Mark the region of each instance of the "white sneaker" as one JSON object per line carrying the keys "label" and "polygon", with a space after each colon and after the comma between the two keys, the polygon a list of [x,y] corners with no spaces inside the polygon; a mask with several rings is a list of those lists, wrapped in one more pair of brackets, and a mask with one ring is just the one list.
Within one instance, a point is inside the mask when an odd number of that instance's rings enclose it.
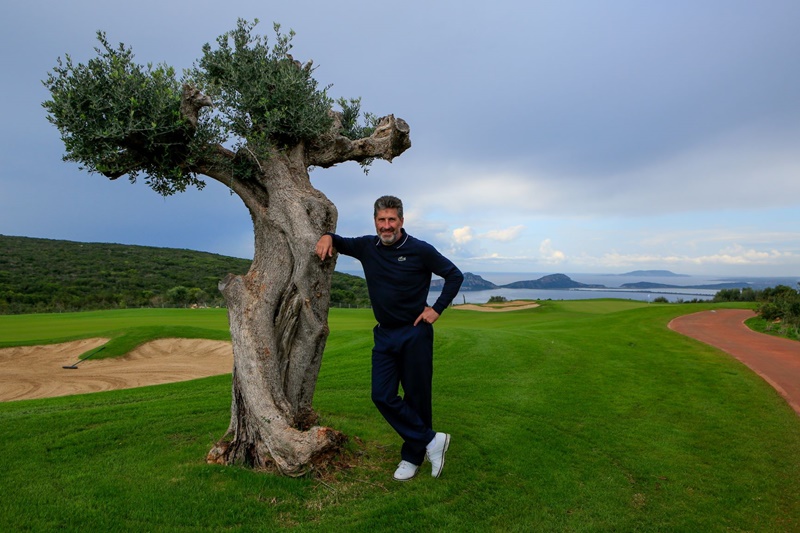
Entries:
{"label": "white sneaker", "polygon": [[397,469],[394,474],[394,479],[398,481],[407,481],[413,478],[417,473],[419,466],[404,460],[402,460],[399,464]]}
{"label": "white sneaker", "polygon": [[445,433],[436,433],[434,438],[426,447],[427,450],[426,455],[432,466],[432,477],[439,477],[444,465],[446,451],[448,450],[451,436]]}

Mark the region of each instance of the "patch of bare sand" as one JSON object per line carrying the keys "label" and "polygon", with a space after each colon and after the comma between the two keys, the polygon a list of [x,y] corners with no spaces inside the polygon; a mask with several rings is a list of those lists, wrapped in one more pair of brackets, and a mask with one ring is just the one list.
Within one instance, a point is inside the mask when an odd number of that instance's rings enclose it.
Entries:
{"label": "patch of bare sand", "polygon": [[541,305],[537,303],[528,301],[515,301],[487,304],[464,304],[452,306],[452,309],[469,310],[487,312],[505,312],[512,311],[535,308]]}
{"label": "patch of bare sand", "polygon": [[161,339],[144,344],[123,357],[106,359],[88,359],[77,365],[78,369],[64,369],[63,366],[74,364],[82,354],[106,343],[108,339],[86,339],[77,341],[53,345],[19,347],[0,349],[0,401],[5,401],[52,397],[168,383],[230,373],[233,365],[231,342],[200,339]]}

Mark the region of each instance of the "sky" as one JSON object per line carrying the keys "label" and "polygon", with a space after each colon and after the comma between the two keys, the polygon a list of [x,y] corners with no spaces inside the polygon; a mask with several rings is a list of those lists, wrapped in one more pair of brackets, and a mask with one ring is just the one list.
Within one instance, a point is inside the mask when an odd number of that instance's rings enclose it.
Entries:
{"label": "sky", "polygon": [[[410,123],[412,147],[392,162],[376,161],[366,176],[356,162],[311,171],[312,184],[330,198],[340,211],[337,233],[347,236],[373,234],[372,203],[381,195],[392,194],[404,199],[406,231],[434,245],[466,272],[613,273],[657,269],[702,276],[800,276],[800,3],[795,0],[672,0],[664,3],[635,0],[496,0],[489,2],[436,0],[395,2],[337,1],[194,0],[191,4],[172,0],[126,2],[79,0],[64,2],[29,0],[5,5],[0,27],[2,121],[0,125],[0,234],[88,242],[105,242],[191,249],[250,259],[253,253],[252,223],[243,202],[211,178],[205,188],[163,198],[143,184],[88,174],[63,158],[64,146],[41,105],[50,96],[41,82],[66,53],[81,63],[93,57],[97,30],[105,31],[109,42],[130,45],[139,63],[166,63],[181,71],[201,57],[202,46],[235,27],[238,18],[259,19],[258,31],[272,39],[272,22],[295,31],[293,56],[304,63],[312,58],[315,78],[334,97],[362,97],[362,109],[380,116],[394,114]],[[350,259],[341,258],[339,270],[358,268]]]}

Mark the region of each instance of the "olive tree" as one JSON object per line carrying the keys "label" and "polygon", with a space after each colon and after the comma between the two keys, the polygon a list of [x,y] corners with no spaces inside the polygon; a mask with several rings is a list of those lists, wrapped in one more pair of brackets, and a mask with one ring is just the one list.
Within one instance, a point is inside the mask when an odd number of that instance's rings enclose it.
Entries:
{"label": "olive tree", "polygon": [[319,262],[313,251],[320,234],[336,229],[337,210],[330,200],[310,183],[309,170],[354,160],[366,168],[375,158],[390,161],[410,147],[408,123],[391,115],[379,119],[369,114],[361,116],[359,99],[334,101],[313,77],[312,61],[302,64],[289,54],[294,33],[283,34],[276,23],[274,44],[254,32],[257,22],[239,21],[236,28],[203,47],[201,58],[178,79],[174,69],[163,64],[138,65],[129,46],[112,47],[100,31],[94,57],[82,65],[66,55],[43,81],[52,98],[43,103],[49,119],[60,131],[65,147],[64,160],[77,162],[81,168],[114,180],[126,175],[132,183],[141,177],[152,190],[166,196],[204,185],[203,176],[219,181],[242,199],[253,220],[255,248],[252,266],[245,275],[228,275],[219,285],[227,303],[234,356],[231,419],[228,430],[207,455],[210,462],[267,467],[274,465],[283,475],[300,476],[341,447],[346,437],[336,430],[319,426],[311,404],[328,332],[327,321],[334,261]]}

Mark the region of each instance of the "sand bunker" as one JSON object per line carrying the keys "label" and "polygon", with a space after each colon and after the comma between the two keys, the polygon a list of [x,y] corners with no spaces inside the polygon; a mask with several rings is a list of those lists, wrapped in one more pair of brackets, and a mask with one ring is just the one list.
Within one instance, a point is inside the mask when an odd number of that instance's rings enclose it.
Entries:
{"label": "sand bunker", "polygon": [[0,349],[0,401],[5,401],[52,397],[168,383],[230,373],[233,365],[231,342],[200,339],[161,339],[144,344],[123,357],[97,360],[90,358],[80,363],[77,369],[65,369],[61,367],[74,364],[83,353],[105,344],[108,339],[87,339],[62,344],[39,346],[28,346]]}
{"label": "sand bunker", "polygon": [[464,304],[452,306],[452,309],[470,310],[488,312],[504,312],[535,308],[541,305],[537,303],[528,301],[512,301],[508,302],[485,304]]}
{"label": "sand bunker", "polygon": [[[109,339],[95,338],[53,345],[16,347],[0,349],[0,401],[7,401],[44,398],[170,383],[230,373],[233,365],[231,342],[200,339],[161,339],[144,344],[123,357],[104,359],[88,359],[79,363],[76,370],[62,367],[75,364],[83,354],[106,343]],[[480,305],[468,304],[455,306],[454,309],[471,310],[486,312],[504,312],[539,307],[538,303],[527,301],[506,302]]]}

